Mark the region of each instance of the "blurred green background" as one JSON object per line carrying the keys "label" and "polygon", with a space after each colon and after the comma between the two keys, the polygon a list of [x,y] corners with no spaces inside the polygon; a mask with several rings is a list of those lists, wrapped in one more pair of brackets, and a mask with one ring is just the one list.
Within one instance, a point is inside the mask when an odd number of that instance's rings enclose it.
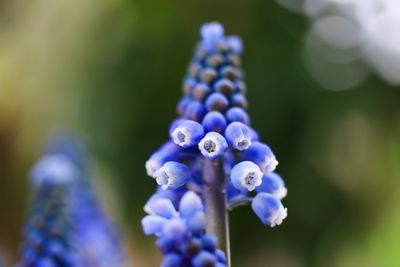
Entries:
{"label": "blurred green background", "polygon": [[248,207],[241,207],[231,213],[231,228],[234,266],[327,267],[395,267],[400,265],[400,90],[387,85],[377,77],[371,76],[356,89],[340,92],[327,91],[314,82],[304,69],[301,52],[303,37],[308,22],[301,16],[290,13],[271,1],[218,1],[68,0],[3,0],[0,4],[0,255],[7,267],[18,261],[18,247],[22,237],[21,231],[29,195],[28,170],[38,158],[47,138],[55,133],[65,131],[77,134],[88,147],[92,155],[92,168],[103,198],[120,224],[133,266],[146,267],[159,265],[160,257],[152,238],[142,235],[140,220],[143,215],[142,206],[155,187],[154,181],[145,175],[144,161],[166,139],[169,122],[175,117],[175,105],[181,93],[181,83],[202,23],[217,20],[224,24],[227,34],[241,34],[245,45],[244,62],[252,122],[264,141],[273,148],[280,163],[278,170],[285,179],[290,193],[284,203],[288,208],[289,216],[281,226],[273,229],[264,227]]}

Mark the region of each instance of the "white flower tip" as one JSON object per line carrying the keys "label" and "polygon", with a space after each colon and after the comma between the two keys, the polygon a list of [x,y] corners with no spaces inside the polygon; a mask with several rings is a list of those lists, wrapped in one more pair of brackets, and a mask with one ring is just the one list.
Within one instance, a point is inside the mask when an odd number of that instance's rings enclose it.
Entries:
{"label": "white flower tip", "polygon": [[148,176],[155,178],[156,176],[156,172],[162,167],[157,161],[149,159],[149,160],[146,161],[145,165],[146,171]]}
{"label": "white flower tip", "polygon": [[284,208],[282,205],[280,208],[273,212],[269,218],[268,219],[269,222],[271,227],[276,227],[274,226],[280,225],[287,216],[287,208]]}
{"label": "white flower tip", "polygon": [[181,127],[177,127],[171,134],[174,143],[180,146],[184,146],[190,144],[191,140],[191,138],[190,134],[185,128]]}
{"label": "white flower tip", "polygon": [[38,162],[32,170],[31,175],[31,179],[33,183],[38,186],[46,182],[57,184],[61,184],[70,182],[74,180],[78,177],[79,172],[75,165],[66,157],[62,155],[53,155],[49,156],[46,156]]}
{"label": "white flower tip", "polygon": [[203,156],[209,159],[213,159],[224,153],[227,147],[227,145],[226,141],[223,136],[215,132],[210,132],[206,134],[206,136],[199,142],[198,146]]}
{"label": "white flower tip", "polygon": [[249,136],[241,135],[234,141],[234,148],[235,148],[240,151],[243,151],[250,147],[252,143],[251,138]]}
{"label": "white flower tip", "polygon": [[276,159],[274,155],[271,156],[266,158],[264,162],[261,165],[261,169],[262,169],[264,173],[269,173],[275,171],[276,168],[279,163]]}
{"label": "white flower tip", "polygon": [[273,195],[274,195],[279,199],[281,200],[287,196],[287,191],[288,191],[286,187],[284,186],[279,187],[277,190],[276,189],[273,193]]}
{"label": "white flower tip", "polygon": [[169,177],[165,170],[165,168],[161,167],[155,174],[155,178],[158,185],[160,185],[163,190],[166,190],[171,184],[171,177]]}
{"label": "white flower tip", "polygon": [[242,180],[242,184],[244,188],[245,188],[249,191],[251,191],[256,190],[254,189],[262,184],[262,180],[263,174],[257,165],[253,164],[253,168],[248,170],[248,171],[245,175]]}
{"label": "white flower tip", "polygon": [[222,25],[218,22],[211,22],[202,25],[200,30],[200,34],[203,39],[215,38],[219,38],[223,36],[224,34],[224,29]]}

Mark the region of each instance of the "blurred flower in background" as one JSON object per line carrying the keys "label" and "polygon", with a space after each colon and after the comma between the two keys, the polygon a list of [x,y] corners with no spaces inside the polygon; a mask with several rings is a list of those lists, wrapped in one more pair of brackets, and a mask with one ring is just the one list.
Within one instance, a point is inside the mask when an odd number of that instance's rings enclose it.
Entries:
{"label": "blurred flower in background", "polygon": [[288,0],[275,0],[280,4],[294,11],[306,14],[311,22],[310,28],[305,37],[304,48],[304,60],[311,75],[325,88],[335,90],[343,90],[355,87],[367,78],[370,71],[375,72],[387,82],[394,85],[400,85],[400,29],[400,2],[396,0],[306,0],[302,1]]}

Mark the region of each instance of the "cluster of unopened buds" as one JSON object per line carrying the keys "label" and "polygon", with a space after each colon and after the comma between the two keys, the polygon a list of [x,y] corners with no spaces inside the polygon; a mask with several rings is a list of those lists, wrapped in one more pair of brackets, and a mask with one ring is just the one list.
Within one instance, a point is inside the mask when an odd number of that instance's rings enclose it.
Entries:
{"label": "cluster of unopened buds", "polygon": [[287,210],[280,201],[286,196],[287,190],[281,177],[274,171],[278,162],[269,146],[261,142],[257,133],[250,125],[250,119],[247,111],[246,88],[241,67],[242,42],[238,36],[225,36],[223,27],[218,23],[210,23],[202,26],[200,31],[201,39],[196,48],[183,84],[184,95],[179,102],[177,108],[178,118],[172,122],[169,131],[170,140],[159,148],[146,162],[147,174],[155,179],[159,187],[145,206],[145,211],[149,214],[141,221],[146,234],[154,234],[158,237],[157,243],[164,256],[163,266],[226,266],[225,254],[216,248],[216,238],[205,231],[208,221],[205,214],[209,208],[204,200],[204,191],[215,183],[208,179],[208,168],[221,165],[222,192],[226,192],[225,210],[250,201],[253,210],[263,223],[272,227],[280,224],[287,215]]}
{"label": "cluster of unopened buds", "polygon": [[32,170],[30,178],[32,186],[32,202],[26,225],[24,229],[24,241],[21,248],[21,259],[17,267],[99,267],[112,266],[119,267],[125,265],[125,256],[115,227],[101,205],[92,189],[82,156],[75,143],[68,139],[62,138],[51,144],[50,148]]}

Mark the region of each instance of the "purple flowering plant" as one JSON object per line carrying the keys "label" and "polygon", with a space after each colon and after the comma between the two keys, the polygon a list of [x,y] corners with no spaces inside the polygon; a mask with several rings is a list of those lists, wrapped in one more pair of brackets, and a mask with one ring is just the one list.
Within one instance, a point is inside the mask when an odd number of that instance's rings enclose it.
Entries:
{"label": "purple flowering plant", "polygon": [[30,180],[32,188],[32,199],[24,231],[24,240],[21,247],[21,258],[17,267],[103,267],[110,266],[118,267],[125,266],[125,255],[117,229],[102,206],[93,189],[91,180],[86,167],[86,161],[84,157],[84,153],[76,143],[71,138],[58,138],[52,142],[45,154],[32,169],[30,176]]}
{"label": "purple flowering plant", "polygon": [[197,44],[186,76],[183,82],[183,96],[178,103],[177,108],[178,118],[172,122],[169,131],[170,139],[151,155],[146,164],[147,174],[156,180],[158,186],[157,190],[149,199],[144,208],[148,215],[143,218],[142,225],[145,234],[157,236],[156,243],[163,255],[162,267],[183,267],[230,266],[229,231],[228,211],[241,204],[250,203],[254,212],[264,224],[273,227],[280,224],[287,215],[287,210],[281,202],[287,192],[283,179],[274,171],[278,163],[270,147],[260,141],[258,133],[250,125],[250,118],[247,112],[246,88],[241,67],[242,42],[239,36],[225,36],[223,26],[218,23],[203,24],[200,30],[201,41]]}

